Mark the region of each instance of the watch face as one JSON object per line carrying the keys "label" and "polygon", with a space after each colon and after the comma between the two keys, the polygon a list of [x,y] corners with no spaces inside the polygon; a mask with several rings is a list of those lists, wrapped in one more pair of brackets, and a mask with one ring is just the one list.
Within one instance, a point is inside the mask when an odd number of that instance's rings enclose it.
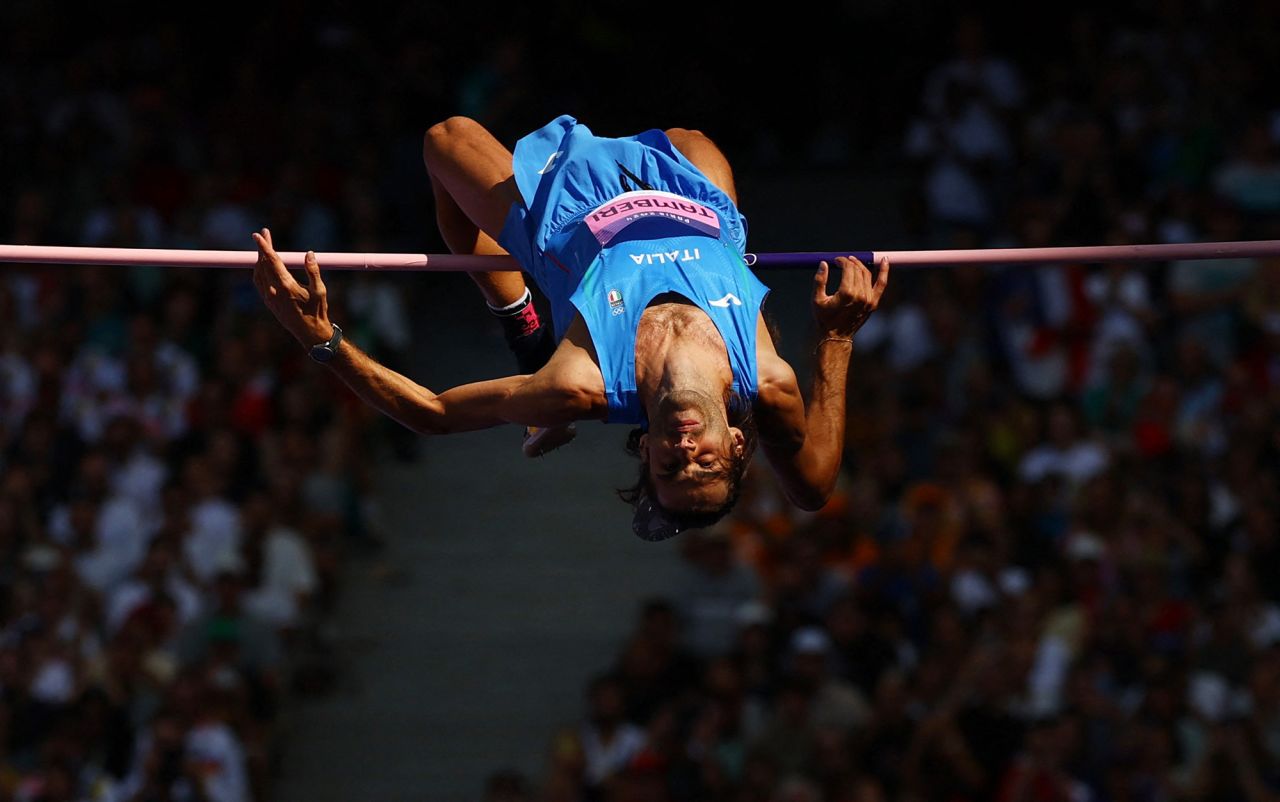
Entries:
{"label": "watch face", "polygon": [[338,344],[341,342],[342,336],[341,330],[336,324],[332,324],[333,328],[333,332],[329,341],[312,346],[309,352],[311,357],[318,362],[327,362],[331,360],[335,357]]}
{"label": "watch face", "polygon": [[313,346],[310,352],[311,357],[318,362],[327,362],[331,360],[334,355],[334,351],[327,346],[327,344]]}

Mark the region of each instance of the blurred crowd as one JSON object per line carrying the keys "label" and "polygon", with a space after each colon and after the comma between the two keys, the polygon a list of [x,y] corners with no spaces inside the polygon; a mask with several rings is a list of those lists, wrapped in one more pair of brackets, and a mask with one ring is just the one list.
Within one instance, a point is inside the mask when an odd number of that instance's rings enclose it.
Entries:
{"label": "blurred crowd", "polygon": [[[24,802],[246,802],[269,799],[297,702],[333,691],[340,674],[329,621],[350,557],[377,554],[382,542],[371,474],[378,453],[413,460],[415,446],[319,367],[270,319],[244,271],[6,265],[0,279],[0,801]],[[317,92],[336,99],[359,75],[354,68],[281,81],[289,97],[269,99],[261,70],[275,58],[266,28],[243,37],[255,50],[227,72],[234,59],[197,57],[217,30],[171,21],[140,26],[129,15],[85,10],[85,26],[101,25],[89,42],[70,37],[56,14],[17,2],[0,13],[0,242],[19,244],[252,249],[249,232],[269,224],[280,238],[318,249],[387,247],[384,227],[396,224],[397,187],[379,183],[401,173],[385,154],[360,149],[359,131],[340,131],[346,112],[316,103]],[[386,280],[333,278],[349,333],[389,364],[400,358],[409,336],[404,299]],[[399,185],[426,181],[417,162]]]}
{"label": "blurred crowd", "polygon": [[[553,734],[543,774],[494,773],[487,786],[488,800],[778,802],[1059,802],[1263,801],[1280,797],[1280,259],[899,271],[887,303],[858,334],[849,394],[845,469],[834,499],[818,514],[796,514],[759,463],[730,522],[683,536],[684,583],[644,605],[613,661],[591,677],[580,720]],[[917,108],[904,127],[902,159],[916,171],[906,217],[918,240],[938,246],[978,247],[1280,239],[1280,14],[1272,4],[1171,3],[1131,21],[1085,10],[1067,12],[1033,58],[1006,56],[979,17],[958,17],[949,53],[924,74]]]}
{"label": "blurred crowd", "polygon": [[[580,721],[552,735],[545,773],[496,772],[486,795],[497,800],[778,802],[1266,800],[1280,797],[1280,265],[1275,260],[1223,259],[1189,263],[898,272],[889,301],[859,334],[850,390],[846,469],[832,503],[814,515],[793,512],[758,465],[732,521],[683,538],[684,584],[642,607],[615,660],[591,677]],[[38,3],[0,4],[0,238],[4,243],[248,249],[248,231],[270,224],[277,241],[317,250],[441,251],[419,153],[423,130],[453,113],[480,118],[504,143],[568,110],[607,136],[672,125],[710,129],[739,169],[856,168],[869,157],[913,177],[900,219],[918,247],[1094,244],[1280,238],[1280,6],[1260,0],[1144,0],[1119,7],[1014,5],[979,17],[947,17],[921,2],[833,4],[825,15],[720,16],[713,6],[682,7],[690,28],[720,31],[698,59],[695,33],[637,34],[633,7],[552,2],[495,15],[481,4],[404,3],[376,16],[343,2],[218,5],[187,21],[178,8],[140,20],[111,6],[77,9],[76,27]],[[267,800],[294,698],[331,689],[336,668],[325,632],[349,554],[379,547],[371,442],[413,460],[416,442],[345,392],[268,318],[246,277],[213,271],[15,266],[0,271],[0,797],[17,802]],[[414,297],[434,280],[395,285],[364,275],[326,277],[350,337],[392,368],[408,360]]]}

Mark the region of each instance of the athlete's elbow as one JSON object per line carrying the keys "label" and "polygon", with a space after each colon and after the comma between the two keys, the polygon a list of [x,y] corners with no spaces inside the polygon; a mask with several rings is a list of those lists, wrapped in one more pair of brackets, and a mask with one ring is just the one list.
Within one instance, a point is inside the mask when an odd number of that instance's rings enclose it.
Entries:
{"label": "athlete's elbow", "polygon": [[804,511],[812,512],[820,510],[825,507],[831,497],[832,491],[830,490],[823,491],[819,490],[802,492],[792,495],[791,500],[795,506]]}
{"label": "athlete's elbow", "polygon": [[548,386],[546,392],[542,394],[541,413],[546,419],[539,425],[557,425],[585,419],[592,416],[598,393],[593,393],[590,387],[574,381],[559,381]]}
{"label": "athlete's elbow", "polygon": [[791,488],[788,496],[793,504],[804,511],[817,511],[826,506],[834,492],[837,478],[833,476],[830,480],[825,481],[819,480],[811,484],[807,483],[798,487]]}
{"label": "athlete's elbow", "polygon": [[432,399],[416,410],[414,414],[399,421],[405,426],[419,435],[430,436],[442,435],[450,433],[449,422],[443,406],[437,399]]}
{"label": "athlete's elbow", "polygon": [[580,420],[592,416],[597,400],[596,395],[591,392],[580,387],[575,387],[566,390],[564,396],[564,407],[566,414],[574,420]]}

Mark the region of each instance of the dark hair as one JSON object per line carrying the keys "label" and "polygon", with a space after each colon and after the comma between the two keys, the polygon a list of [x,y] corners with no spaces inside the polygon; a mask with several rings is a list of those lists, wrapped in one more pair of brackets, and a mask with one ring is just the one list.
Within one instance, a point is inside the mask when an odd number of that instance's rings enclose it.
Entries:
{"label": "dark hair", "polygon": [[[744,445],[741,454],[731,455],[728,474],[729,492],[724,502],[715,508],[683,512],[672,511],[659,503],[647,463],[642,459],[638,480],[633,486],[616,490],[621,499],[635,507],[644,496],[660,512],[683,529],[709,527],[725,516],[736,504],[741,492],[742,479],[754,453],[757,441],[757,430],[753,416],[751,402],[740,394],[731,390],[726,399],[726,416],[728,425],[740,429],[744,436]],[[639,427],[629,432],[624,448],[627,453],[640,459],[640,438],[646,431],[644,427]]]}

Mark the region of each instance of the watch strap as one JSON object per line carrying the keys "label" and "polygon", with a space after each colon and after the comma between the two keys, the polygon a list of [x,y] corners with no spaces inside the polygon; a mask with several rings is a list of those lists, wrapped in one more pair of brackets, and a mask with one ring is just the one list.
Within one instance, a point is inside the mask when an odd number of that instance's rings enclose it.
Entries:
{"label": "watch strap", "polygon": [[331,337],[327,341],[312,346],[309,351],[310,355],[315,361],[324,363],[332,360],[336,355],[336,351],[343,337],[342,329],[335,323],[331,323],[333,330]]}

